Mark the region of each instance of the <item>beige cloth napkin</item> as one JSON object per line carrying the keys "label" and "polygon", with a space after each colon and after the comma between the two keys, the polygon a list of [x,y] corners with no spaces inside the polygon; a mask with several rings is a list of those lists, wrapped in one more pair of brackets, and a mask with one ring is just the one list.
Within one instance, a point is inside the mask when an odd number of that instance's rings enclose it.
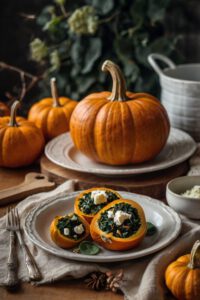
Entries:
{"label": "beige cloth napkin", "polygon": [[[88,263],[72,261],[54,256],[37,247],[25,236],[25,239],[43,275],[43,279],[39,284],[51,283],[60,279],[75,278],[80,278],[93,271],[103,271],[120,269],[124,269],[124,277],[120,287],[126,300],[161,300],[168,299],[167,294],[168,292],[164,284],[164,272],[168,264],[178,256],[183,254],[189,252],[194,242],[200,238],[200,221],[193,221],[182,216],[182,230],[180,236],[169,246],[156,254],[135,260],[120,263],[106,264],[102,264]],[[74,181],[67,181],[51,192],[33,195],[18,204],[19,213],[22,221],[27,213],[37,205],[48,199],[65,195],[66,193],[74,190]],[[8,252],[9,235],[5,229],[0,229],[0,284],[3,285],[6,277],[6,263]],[[27,272],[23,259],[22,253],[18,247],[17,255],[20,263],[19,268],[19,277],[24,281],[28,281]],[[200,150],[198,150],[196,156],[191,159],[191,163],[190,176],[194,173],[200,175]],[[0,219],[0,228],[5,228],[5,217]]]}

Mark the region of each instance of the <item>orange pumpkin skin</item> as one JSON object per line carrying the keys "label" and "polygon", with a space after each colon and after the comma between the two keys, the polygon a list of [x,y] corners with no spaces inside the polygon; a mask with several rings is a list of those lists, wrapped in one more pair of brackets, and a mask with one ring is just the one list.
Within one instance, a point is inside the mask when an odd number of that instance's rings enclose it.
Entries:
{"label": "orange pumpkin skin", "polygon": [[95,215],[96,214],[86,214],[80,210],[79,206],[79,202],[80,200],[84,195],[84,194],[97,190],[107,191],[111,191],[113,193],[119,197],[117,198],[121,198],[121,195],[117,192],[113,190],[108,188],[101,187],[97,188],[99,187],[95,188],[93,188],[86,190],[85,190],[80,194],[76,197],[74,207],[74,212],[78,215],[82,217],[90,224]]}
{"label": "orange pumpkin skin", "polygon": [[[38,158],[42,151],[44,147],[44,138],[41,131],[32,123],[23,118],[19,117],[13,119],[14,122],[11,125],[12,115],[12,110],[11,113],[11,117],[4,117],[0,118],[0,167],[8,167],[12,168],[30,165]],[[14,114],[16,113],[17,101],[13,105],[15,111]]]}
{"label": "orange pumpkin skin", "polygon": [[2,102],[0,102],[0,117],[5,116],[9,116],[10,114],[10,110],[6,104]]}
{"label": "orange pumpkin skin", "polygon": [[[180,257],[175,261],[170,264],[167,268],[165,274],[165,279],[167,287],[171,290],[172,293],[177,299],[182,300],[199,300],[200,298],[200,262],[198,257],[198,266],[193,265],[193,263],[191,263],[192,253],[191,254],[187,254]],[[200,253],[200,241],[196,241],[199,242],[199,252],[198,256]]]}
{"label": "orange pumpkin skin", "polygon": [[[117,79],[117,89],[115,83],[112,93],[108,92],[95,93],[90,95],[79,102],[72,115],[70,123],[70,128],[71,136],[76,147],[79,150],[87,156],[97,161],[111,165],[122,165],[135,163],[139,163],[153,159],[163,148],[168,138],[170,125],[168,117],[165,109],[155,97],[145,93],[136,93],[126,92],[120,82],[124,80],[121,77],[121,81]],[[109,62],[107,66],[104,70],[108,70],[113,73],[113,64]],[[119,71],[114,64],[115,72]]]}
{"label": "orange pumpkin skin", "polygon": [[57,95],[53,98],[46,98],[33,105],[30,110],[28,115],[28,119],[33,122],[34,122],[37,127],[41,129],[44,135],[46,140],[49,140],[65,132],[69,131],[69,124],[72,113],[77,104],[77,102],[73,100],[66,97],[58,97]]}
{"label": "orange pumpkin skin", "polygon": [[[91,236],[94,241],[102,246],[107,249],[115,251],[122,251],[134,248],[138,246],[145,236],[147,229],[146,221],[144,212],[142,208],[139,204],[134,201],[126,199],[121,199],[113,201],[98,212],[94,217],[91,223],[90,228],[90,232]],[[137,209],[139,217],[140,217],[141,221],[141,225],[137,232],[133,235],[127,238],[120,238],[116,237],[111,233],[106,233],[101,230],[98,225],[98,220],[100,219],[101,213],[102,213],[117,204],[122,202],[130,204],[132,206]],[[103,240],[102,238],[103,235]]]}
{"label": "orange pumpkin skin", "polygon": [[85,233],[83,237],[77,240],[74,240],[66,237],[61,234],[57,228],[57,225],[58,221],[61,217],[62,216],[57,216],[52,222],[50,226],[50,234],[52,239],[59,247],[63,248],[68,249],[72,248],[76,246],[83,240],[88,237],[90,232],[89,227],[89,225],[85,219],[79,216],[79,218],[85,227]]}

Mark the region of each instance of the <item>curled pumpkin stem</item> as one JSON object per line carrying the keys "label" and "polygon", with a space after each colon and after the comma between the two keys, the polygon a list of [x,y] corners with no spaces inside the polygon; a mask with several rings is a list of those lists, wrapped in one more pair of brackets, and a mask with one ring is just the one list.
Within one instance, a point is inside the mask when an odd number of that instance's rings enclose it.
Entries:
{"label": "curled pumpkin stem", "polygon": [[14,102],[11,108],[11,113],[9,125],[11,127],[17,127],[18,125],[17,121],[16,120],[17,109],[20,107],[20,100],[19,102],[18,100]]}
{"label": "curled pumpkin stem", "polygon": [[51,92],[54,104],[53,102],[53,106],[55,107],[60,107],[61,105],[59,101],[58,91],[56,82],[56,78],[51,78],[50,85],[51,83]]}
{"label": "curled pumpkin stem", "polygon": [[103,63],[102,67],[102,71],[107,72],[109,72],[112,78],[113,82],[112,90],[111,94],[108,98],[109,100],[114,101],[124,101],[128,100],[127,96],[126,95],[126,84],[125,79],[121,70],[118,65],[109,60],[107,60]]}
{"label": "curled pumpkin stem", "polygon": [[193,269],[200,268],[200,242],[198,239],[194,244],[192,248],[191,253],[190,261],[188,265],[189,268]]}

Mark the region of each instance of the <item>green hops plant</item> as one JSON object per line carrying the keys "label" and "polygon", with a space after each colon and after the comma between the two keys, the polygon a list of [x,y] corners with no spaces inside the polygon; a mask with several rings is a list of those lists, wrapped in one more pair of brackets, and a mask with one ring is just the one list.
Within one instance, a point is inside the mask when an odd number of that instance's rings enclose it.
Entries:
{"label": "green hops plant", "polygon": [[31,58],[34,60],[38,62],[40,62],[46,57],[48,53],[48,49],[45,43],[40,39],[39,38],[35,38],[30,44]]}
{"label": "green hops plant", "polygon": [[95,9],[91,6],[90,6],[87,5],[75,10],[73,14],[69,17],[68,22],[69,27],[71,32],[75,33],[79,35],[89,34],[93,34],[97,31],[98,27],[98,18],[95,14]]}

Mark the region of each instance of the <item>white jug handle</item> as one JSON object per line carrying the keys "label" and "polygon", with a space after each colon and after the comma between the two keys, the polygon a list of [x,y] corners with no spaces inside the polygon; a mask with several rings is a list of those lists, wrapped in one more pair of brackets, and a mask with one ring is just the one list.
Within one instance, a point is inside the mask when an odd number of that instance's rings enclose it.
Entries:
{"label": "white jug handle", "polygon": [[148,55],[148,61],[156,73],[160,76],[164,73],[163,72],[162,70],[156,62],[156,60],[159,60],[167,64],[170,68],[174,69],[176,66],[169,58],[161,54],[155,53],[151,53],[153,54]]}

